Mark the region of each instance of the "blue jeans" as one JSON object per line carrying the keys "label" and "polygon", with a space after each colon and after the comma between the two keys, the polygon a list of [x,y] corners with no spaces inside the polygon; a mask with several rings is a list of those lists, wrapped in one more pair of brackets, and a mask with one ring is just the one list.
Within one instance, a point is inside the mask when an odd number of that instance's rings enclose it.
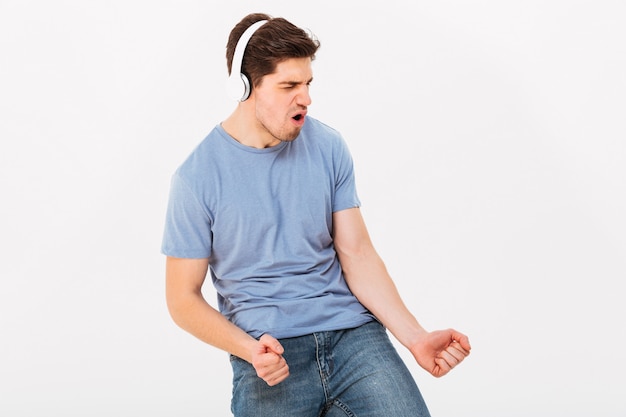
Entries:
{"label": "blue jeans", "polygon": [[279,340],[285,350],[284,355],[290,370],[290,376],[278,385],[271,387],[258,377],[253,367],[248,362],[231,355],[233,373],[233,395],[231,409],[236,417],[322,417],[426,417],[431,416],[414,380],[392,344],[383,326],[374,321],[353,329],[314,333],[310,335]]}

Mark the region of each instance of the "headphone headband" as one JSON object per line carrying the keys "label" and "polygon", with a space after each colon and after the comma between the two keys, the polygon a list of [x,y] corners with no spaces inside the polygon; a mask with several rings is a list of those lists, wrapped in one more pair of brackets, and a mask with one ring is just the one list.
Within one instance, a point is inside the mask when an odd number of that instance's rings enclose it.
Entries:
{"label": "headphone headband", "polygon": [[228,82],[229,95],[236,101],[244,101],[249,97],[251,90],[251,84],[247,77],[242,72],[242,65],[244,53],[247,45],[250,39],[255,32],[268,21],[266,20],[261,20],[249,26],[240,37],[235,48],[231,65],[231,73]]}

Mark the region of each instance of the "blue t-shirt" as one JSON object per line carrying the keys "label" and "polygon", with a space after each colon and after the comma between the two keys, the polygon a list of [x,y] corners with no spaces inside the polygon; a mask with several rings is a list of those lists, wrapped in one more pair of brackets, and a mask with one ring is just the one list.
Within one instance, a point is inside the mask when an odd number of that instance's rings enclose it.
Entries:
{"label": "blue t-shirt", "polygon": [[165,255],[180,258],[209,258],[211,279],[217,292],[220,313],[254,337],[267,333],[278,338],[294,337],[315,332],[352,328],[373,320],[372,316],[351,293],[344,279],[332,240],[332,212],[361,206],[355,186],[352,158],[339,132],[308,116],[298,139],[268,148],[260,149],[244,146],[228,135],[220,125],[216,126],[173,175],[162,249]]}

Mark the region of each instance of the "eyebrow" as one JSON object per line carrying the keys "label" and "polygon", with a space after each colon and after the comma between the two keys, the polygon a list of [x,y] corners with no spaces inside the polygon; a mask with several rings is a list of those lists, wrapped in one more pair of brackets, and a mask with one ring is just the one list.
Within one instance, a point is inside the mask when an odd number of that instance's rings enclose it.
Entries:
{"label": "eyebrow", "polygon": [[301,84],[309,84],[313,81],[313,77],[310,78],[310,79],[305,82],[295,81],[283,81],[279,82],[279,85],[284,85],[295,86]]}

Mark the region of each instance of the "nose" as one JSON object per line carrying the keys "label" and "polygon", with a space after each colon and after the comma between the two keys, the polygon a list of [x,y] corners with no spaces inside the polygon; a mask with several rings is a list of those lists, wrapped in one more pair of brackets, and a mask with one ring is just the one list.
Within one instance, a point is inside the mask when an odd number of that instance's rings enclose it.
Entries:
{"label": "nose", "polygon": [[310,105],[312,101],[310,96],[309,89],[309,85],[304,85],[299,88],[299,89],[298,93],[296,97],[296,104],[301,106],[305,106],[306,107]]}

